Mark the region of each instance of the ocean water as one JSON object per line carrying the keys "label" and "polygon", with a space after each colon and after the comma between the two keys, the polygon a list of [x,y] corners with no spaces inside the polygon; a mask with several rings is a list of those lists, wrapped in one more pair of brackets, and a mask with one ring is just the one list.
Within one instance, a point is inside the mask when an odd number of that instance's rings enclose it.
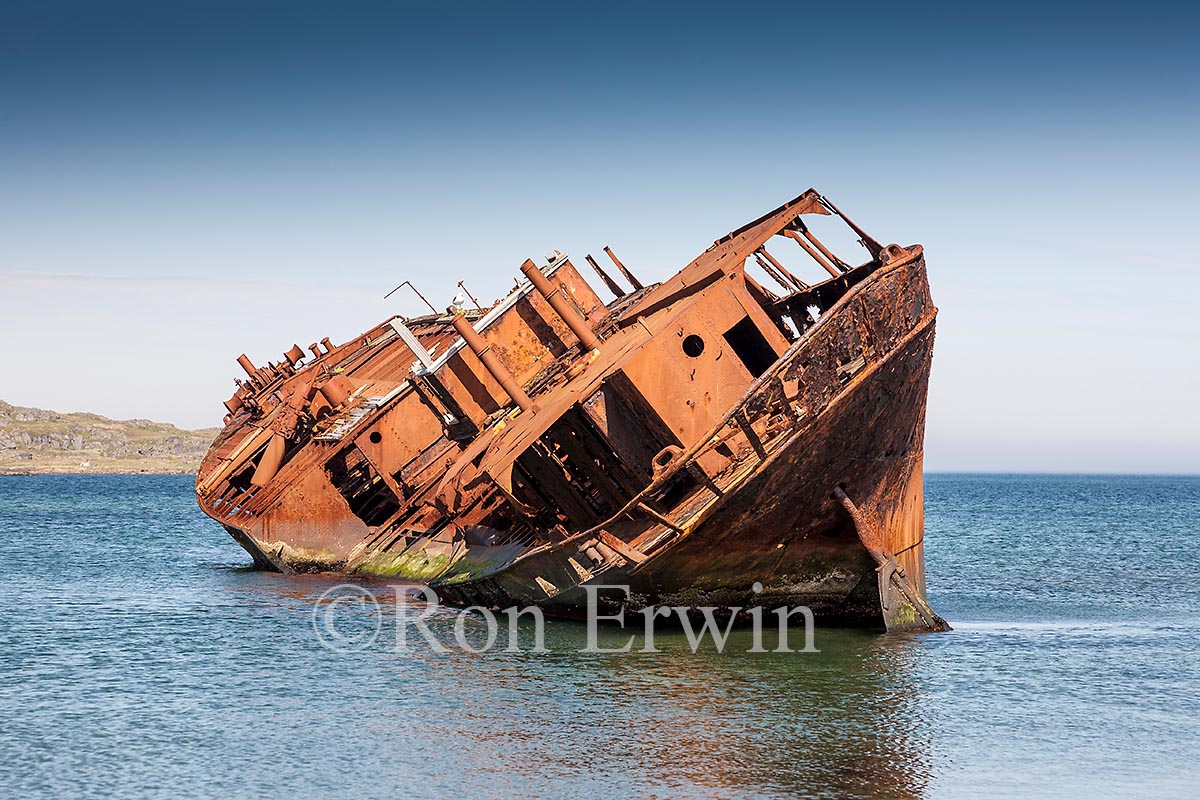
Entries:
{"label": "ocean water", "polygon": [[[750,631],[737,631],[722,654],[709,647],[692,654],[682,632],[658,632],[659,654],[584,653],[585,628],[577,623],[546,622],[546,653],[437,651],[417,637],[397,647],[398,612],[393,604],[342,603],[338,622],[351,632],[382,631],[370,646],[341,654],[323,646],[312,620],[317,598],[339,580],[325,576],[286,577],[250,570],[248,556],[194,505],[190,478],[168,476],[0,477],[0,796],[9,797],[534,797],[1195,797],[1200,789],[1200,477],[932,475],[927,478],[927,567],[931,604],[956,627],[952,634],[887,636],[818,628],[815,653],[748,653]],[[480,645],[488,631],[478,614],[462,622],[467,641]],[[443,609],[428,624],[441,637],[448,636],[458,615]],[[600,644],[624,642],[620,631],[606,629]]]}

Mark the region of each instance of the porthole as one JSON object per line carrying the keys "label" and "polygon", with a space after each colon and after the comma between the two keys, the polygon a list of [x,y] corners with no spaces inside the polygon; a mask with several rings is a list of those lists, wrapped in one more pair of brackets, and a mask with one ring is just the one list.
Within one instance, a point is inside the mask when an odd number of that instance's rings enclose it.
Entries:
{"label": "porthole", "polygon": [[694,358],[700,356],[703,352],[705,348],[704,340],[698,335],[693,334],[687,336],[682,343],[682,348],[686,356]]}
{"label": "porthole", "polygon": [[369,435],[369,441],[373,444],[379,444],[382,440],[382,436],[380,432],[376,431],[372,431]]}

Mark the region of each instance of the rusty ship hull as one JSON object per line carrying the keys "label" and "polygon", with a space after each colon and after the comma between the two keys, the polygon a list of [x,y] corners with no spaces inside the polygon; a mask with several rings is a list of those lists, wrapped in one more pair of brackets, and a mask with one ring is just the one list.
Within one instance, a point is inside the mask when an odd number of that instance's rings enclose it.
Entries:
{"label": "rusty ship hull", "polygon": [[[947,627],[925,601],[922,463],[925,404],[936,320],[921,246],[881,246],[825,198],[812,190],[722,238],[669,280],[646,288],[605,248],[631,289],[625,290],[589,256],[587,261],[617,298],[605,304],[566,257],[557,255],[548,266],[521,265],[527,281],[488,309],[390,320],[340,347],[312,345],[310,360],[295,346],[280,364],[257,368],[242,356],[248,379],[226,405],[230,416],[196,478],[199,504],[266,568],[288,571],[329,570],[428,583],[449,603],[490,606],[535,604],[564,617],[582,615],[591,585],[628,585],[630,603],[724,607],[807,605],[820,619],[891,630],[939,630]],[[871,258],[854,267],[834,254],[812,231],[812,218],[839,219],[853,231]],[[774,243],[786,242],[820,269],[825,279],[808,283],[783,264]],[[784,290],[768,290],[747,268],[759,268]]]}

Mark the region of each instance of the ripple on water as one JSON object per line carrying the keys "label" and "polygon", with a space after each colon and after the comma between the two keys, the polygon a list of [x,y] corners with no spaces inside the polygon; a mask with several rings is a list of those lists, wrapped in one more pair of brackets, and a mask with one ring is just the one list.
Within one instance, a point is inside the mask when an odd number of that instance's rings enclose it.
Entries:
{"label": "ripple on water", "polygon": [[[659,632],[659,655],[581,653],[587,632],[576,623],[547,624],[547,653],[435,653],[429,647],[393,650],[397,609],[383,604],[381,639],[365,651],[338,655],[318,646],[310,614],[318,596],[343,580],[336,576],[279,576],[248,570],[249,559],[195,507],[187,476],[0,478],[0,611],[0,784],[13,795],[215,796],[253,794],[362,797],[418,791],[431,796],[763,797],[1190,796],[1200,749],[1200,671],[1194,657],[1200,599],[1193,534],[1200,509],[1200,479],[1021,476],[928,476],[929,582],[932,603],[957,629],[937,636],[877,636],[835,629],[818,631],[819,654],[748,654],[748,631],[735,632],[726,652],[691,654],[679,632]],[[449,641],[456,614],[447,608],[431,618],[431,627]],[[486,633],[475,618],[464,629],[473,642]],[[620,633],[607,630],[603,643],[623,643]]]}

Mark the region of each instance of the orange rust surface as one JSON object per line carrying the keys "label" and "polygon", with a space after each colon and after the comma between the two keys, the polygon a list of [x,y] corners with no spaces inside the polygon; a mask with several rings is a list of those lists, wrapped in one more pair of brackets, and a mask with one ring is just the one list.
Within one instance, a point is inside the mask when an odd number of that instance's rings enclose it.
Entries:
{"label": "orange rust surface", "polygon": [[[280,360],[257,367],[242,359],[247,376],[226,406],[230,412],[197,477],[197,498],[257,559],[281,569],[342,569],[434,581],[464,602],[518,599],[569,612],[584,575],[626,569],[625,577],[658,594],[727,591],[760,579],[833,615],[866,621],[882,600],[864,577],[872,562],[860,539],[843,536],[846,520],[830,497],[833,487],[853,482],[857,506],[919,591],[924,592],[921,451],[933,318],[921,247],[880,246],[824,198],[811,190],[721,239],[666,282],[632,289],[606,306],[564,255],[542,268],[525,263],[526,282],[487,309],[386,320],[350,342],[313,349],[311,358],[294,346]],[[810,228],[815,215],[842,221],[859,237],[870,258],[855,268],[848,253],[834,254]],[[445,554],[437,574],[410,574],[413,552]],[[777,296],[746,271],[751,267],[782,283]],[[810,260],[803,276],[779,254],[788,251]],[[427,352],[418,358],[400,336],[411,334]],[[601,559],[581,571],[564,559]]]}

